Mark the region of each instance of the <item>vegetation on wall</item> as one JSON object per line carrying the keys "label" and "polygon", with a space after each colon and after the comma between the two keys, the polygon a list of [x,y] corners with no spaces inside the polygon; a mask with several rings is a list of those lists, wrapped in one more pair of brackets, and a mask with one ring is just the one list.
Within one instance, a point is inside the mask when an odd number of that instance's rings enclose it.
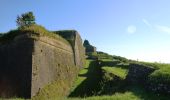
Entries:
{"label": "vegetation on wall", "polygon": [[30,34],[30,36],[45,36],[50,37],[55,39],[60,40],[68,44],[70,44],[66,41],[68,40],[66,40],[60,36],[56,34],[53,34],[55,33],[49,31],[42,26],[34,24],[32,25],[27,26],[23,26],[23,27],[18,29],[12,30],[4,34],[0,37],[0,43],[5,43],[13,41],[16,36],[26,34]]}
{"label": "vegetation on wall", "polygon": [[18,14],[16,22],[19,27],[28,26],[34,24],[35,24],[35,15],[34,17],[33,12],[29,12],[25,13],[19,16]]}
{"label": "vegetation on wall", "polygon": [[71,45],[73,48],[75,44],[74,45],[75,41],[75,37],[76,33],[75,35],[76,31],[74,30],[62,30],[58,31],[51,31],[57,35],[61,36],[62,37],[68,41]]}

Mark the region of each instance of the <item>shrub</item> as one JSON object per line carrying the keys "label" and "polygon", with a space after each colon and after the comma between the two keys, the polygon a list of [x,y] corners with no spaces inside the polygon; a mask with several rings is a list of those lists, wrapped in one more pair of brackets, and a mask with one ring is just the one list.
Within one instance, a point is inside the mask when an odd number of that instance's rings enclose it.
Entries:
{"label": "shrub", "polygon": [[22,16],[17,16],[17,21],[16,19],[17,24],[19,27],[28,26],[34,24],[35,24],[35,15],[34,17],[33,12],[28,12],[21,15]]}

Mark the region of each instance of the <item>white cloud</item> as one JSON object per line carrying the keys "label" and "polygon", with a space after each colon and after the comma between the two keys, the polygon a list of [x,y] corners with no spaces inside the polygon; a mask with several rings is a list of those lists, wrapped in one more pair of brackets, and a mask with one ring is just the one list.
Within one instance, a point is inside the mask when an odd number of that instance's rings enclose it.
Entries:
{"label": "white cloud", "polygon": [[143,23],[154,30],[158,30],[157,31],[170,34],[170,27],[161,25],[156,24],[158,25],[154,25],[148,22],[148,20],[144,19],[142,19]]}
{"label": "white cloud", "polygon": [[149,27],[153,27],[152,26],[146,19],[142,19],[142,20],[144,23],[145,24]]}
{"label": "white cloud", "polygon": [[127,27],[127,32],[130,34],[132,34],[136,32],[136,26],[132,25],[131,25]]}
{"label": "white cloud", "polygon": [[170,34],[170,27],[166,26],[159,25],[155,25],[155,27],[158,31]]}

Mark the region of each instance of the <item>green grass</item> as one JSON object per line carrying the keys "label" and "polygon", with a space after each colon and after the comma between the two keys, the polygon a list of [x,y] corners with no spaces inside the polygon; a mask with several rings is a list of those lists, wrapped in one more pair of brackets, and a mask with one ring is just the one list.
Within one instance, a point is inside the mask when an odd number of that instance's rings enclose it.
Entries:
{"label": "green grass", "polygon": [[165,67],[155,71],[149,76],[151,78],[149,79],[153,81],[151,82],[160,83],[170,84],[170,66],[166,67]]}
{"label": "green grass", "polygon": [[[149,91],[145,90],[143,86],[139,85],[127,85],[124,78],[127,75],[128,67],[125,67],[126,63],[123,64],[122,62],[120,63],[114,63],[114,60],[112,65],[114,64],[116,65],[112,66],[103,67],[101,68],[109,73],[112,73],[118,75],[119,77],[123,77],[123,79],[114,81],[112,82],[102,84],[107,86],[107,88],[103,88],[105,93],[102,93],[98,95],[93,95],[89,97],[79,98],[81,97],[71,97],[63,99],[64,100],[169,100],[170,96],[162,95],[158,95]],[[86,73],[87,71],[83,69],[80,73]],[[109,60],[105,60],[106,62]],[[85,87],[88,88],[88,86]],[[112,90],[109,90],[110,88]],[[110,59],[109,62],[110,64]],[[91,77],[93,76],[88,76]],[[109,89],[107,89],[108,87]],[[119,66],[116,66],[117,65]]]}
{"label": "green grass", "polygon": [[79,75],[75,81],[74,84],[74,86],[73,86],[71,91],[74,91],[81,83],[87,79],[88,78],[84,76],[80,76],[80,75],[87,74],[88,73],[88,69],[90,64],[92,61],[93,60],[86,60],[85,67],[84,68],[80,70]]}
{"label": "green grass", "polygon": [[67,44],[69,44],[69,42],[60,36],[56,34],[49,31],[43,27],[39,25],[29,25],[31,26],[27,26],[20,28],[22,29],[18,29],[12,30],[0,36],[0,43],[5,43],[13,41],[16,36],[24,34],[30,34],[31,37],[36,38],[38,37],[36,36],[45,36],[56,39],[62,41]]}
{"label": "green grass", "polygon": [[[80,69],[79,75],[76,80],[72,89],[72,91],[69,97],[65,98],[60,98],[56,97],[51,99],[54,100],[169,100],[170,96],[168,95],[156,94],[152,92],[145,90],[143,86],[139,84],[135,85],[130,85],[126,84],[125,77],[127,74],[129,66],[125,61],[125,63],[121,62],[117,63],[117,61],[115,61],[104,59],[103,62],[105,62],[104,64],[108,65],[107,62],[108,63],[113,66],[102,66],[102,70],[106,71],[105,72],[113,74],[122,79],[120,80],[114,80],[108,81],[102,84],[101,83],[102,80],[100,79],[102,78],[100,72],[101,70],[99,66],[98,68],[97,62],[92,60],[86,60],[86,65],[81,71]],[[169,68],[168,65],[163,67],[159,66],[160,68],[151,74],[154,77],[166,76],[168,77],[165,77],[168,81],[169,77],[169,70],[166,70]],[[51,87],[50,89],[52,89],[57,86],[53,86],[55,87]],[[101,85],[105,86],[107,87],[102,87]],[[35,100],[42,99],[40,98],[39,98]],[[57,92],[52,92],[55,93]],[[41,94],[44,95],[46,94]],[[18,99],[21,100],[23,99]],[[99,84],[100,82],[100,86]]]}
{"label": "green grass", "polygon": [[134,94],[130,92],[127,92],[123,93],[115,93],[114,95],[108,96],[99,96],[87,98],[87,100],[139,100],[137,96],[133,95]]}
{"label": "green grass", "polygon": [[[135,85],[130,85],[126,84],[125,78],[128,73],[129,64],[126,63],[128,62],[123,62],[115,60],[113,61],[110,59],[102,59],[102,65],[101,69],[98,67],[96,62],[92,60],[86,60],[86,66],[81,70],[80,71],[76,81],[75,80],[74,86],[72,89],[72,91],[69,97],[67,98],[59,99],[62,100],[169,100],[170,96],[166,95],[159,94],[159,95],[154,93],[150,91],[145,90],[143,86],[139,84]],[[169,83],[169,65],[167,64],[154,64],[149,63],[149,66],[153,65],[157,67],[154,68],[159,68],[151,74],[152,78],[156,78],[156,80],[161,82],[165,80],[161,80],[164,79],[166,79]],[[113,78],[112,79],[108,81],[106,81],[101,84],[102,80],[100,78],[104,77],[106,75],[110,75],[109,77]],[[96,71],[100,71],[101,70],[108,74],[103,74],[101,75],[105,75],[101,77],[99,73]],[[115,75],[121,79],[114,79],[112,75]],[[59,100],[57,97],[53,100]],[[97,85],[100,83],[100,84],[98,87]],[[110,65],[112,66],[107,66]]]}
{"label": "green grass", "polygon": [[[68,74],[70,77],[67,76],[64,80],[61,76],[61,79],[60,77],[53,81],[47,85],[46,85],[41,89],[38,91],[38,93],[31,99],[36,100],[47,100],[55,98],[62,98],[67,95],[69,95],[71,88],[72,84],[73,86],[73,81],[74,81],[76,76],[77,76],[79,69],[75,66],[62,66],[61,64],[61,67],[66,67],[68,68],[64,68],[64,70],[61,70],[61,71],[60,75],[64,75],[68,73]],[[69,72],[67,72],[63,71],[65,70],[69,70]]]}
{"label": "green grass", "polygon": [[109,97],[109,95],[95,96],[84,98],[74,98],[64,99],[67,100],[142,100],[140,99],[131,92],[126,92],[124,93],[115,93],[114,95],[110,95]]}
{"label": "green grass", "polygon": [[102,66],[102,70],[103,70],[108,73],[111,73],[123,79],[125,79],[128,72],[129,71],[120,67],[115,66],[113,67],[104,66],[103,68]]}
{"label": "green grass", "polygon": [[158,94],[166,94],[170,93],[167,91],[169,91],[170,83],[170,64],[160,63],[155,63],[141,62],[137,62],[137,63],[145,65],[145,66],[155,68],[155,71],[151,73],[148,77],[147,81],[148,85],[148,88]]}
{"label": "green grass", "polygon": [[170,64],[163,63],[159,63],[155,62],[156,63],[150,62],[143,62],[133,61],[130,63],[140,64],[144,65],[148,67],[151,67],[156,69],[160,69],[165,67],[169,67],[170,65]]}
{"label": "green grass", "polygon": [[101,70],[99,66],[98,65],[97,61],[91,60],[86,60],[86,64],[85,68],[80,71],[76,81],[75,82],[73,87],[72,90],[71,95],[70,93],[69,97],[86,97],[91,96],[96,94],[100,89],[99,83],[101,78]]}

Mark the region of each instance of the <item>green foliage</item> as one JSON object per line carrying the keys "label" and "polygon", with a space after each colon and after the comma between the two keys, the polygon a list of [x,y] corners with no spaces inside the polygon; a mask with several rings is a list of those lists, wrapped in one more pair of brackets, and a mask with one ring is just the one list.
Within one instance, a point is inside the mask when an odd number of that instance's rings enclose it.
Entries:
{"label": "green foliage", "polygon": [[70,95],[68,96],[71,97],[86,97],[94,95],[96,95],[100,89],[100,83],[99,83],[101,80],[101,70],[99,65],[98,67],[98,62],[93,60],[87,60],[86,63],[86,67],[80,71],[77,79],[75,82],[75,84]]}
{"label": "green foliage", "polygon": [[7,33],[2,34],[0,37],[0,43],[5,43],[13,40],[14,38],[15,37],[20,34],[21,34],[21,32],[17,30],[12,30]]}
{"label": "green foliage", "polygon": [[16,22],[19,27],[28,26],[34,24],[35,24],[35,15],[34,17],[33,12],[28,12],[21,15],[22,16],[17,16],[17,18]]}

